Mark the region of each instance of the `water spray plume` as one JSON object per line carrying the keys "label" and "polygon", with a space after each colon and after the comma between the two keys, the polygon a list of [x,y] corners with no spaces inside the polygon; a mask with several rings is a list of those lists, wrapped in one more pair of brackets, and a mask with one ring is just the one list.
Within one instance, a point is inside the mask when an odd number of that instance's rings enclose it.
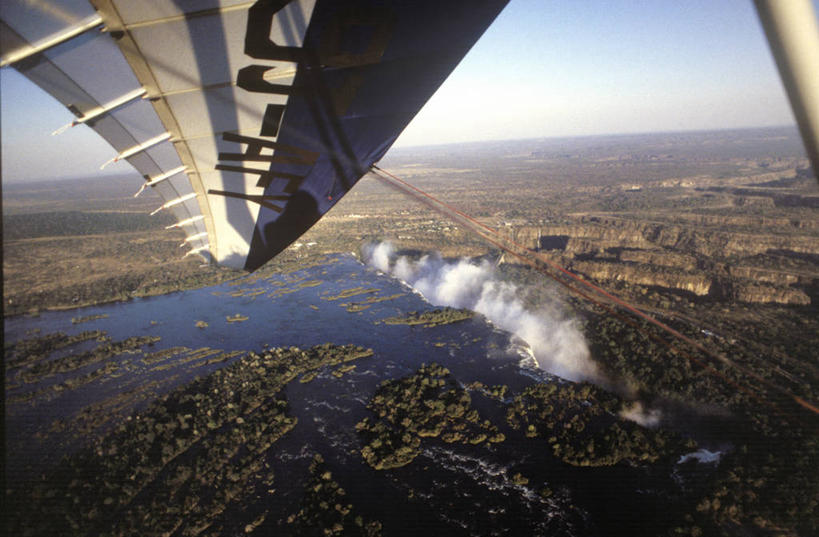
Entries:
{"label": "water spray plume", "polygon": [[536,310],[528,309],[521,299],[524,289],[499,279],[492,264],[485,261],[477,262],[466,259],[446,261],[436,254],[425,255],[416,260],[397,255],[393,246],[388,241],[364,246],[364,260],[371,266],[400,279],[415,289],[434,305],[470,309],[483,315],[497,326],[512,333],[529,345],[539,366],[549,372],[574,381],[586,380],[598,383],[607,383],[591,358],[589,349],[576,321],[568,317],[556,301],[544,303]]}

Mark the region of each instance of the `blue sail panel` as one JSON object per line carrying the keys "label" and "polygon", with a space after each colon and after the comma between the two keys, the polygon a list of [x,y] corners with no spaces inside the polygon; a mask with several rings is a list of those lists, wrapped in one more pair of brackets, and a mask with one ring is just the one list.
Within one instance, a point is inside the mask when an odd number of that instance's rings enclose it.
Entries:
{"label": "blue sail panel", "polygon": [[289,96],[286,107],[276,112],[278,121],[269,125],[268,135],[276,135],[274,161],[260,181],[265,187],[245,268],[255,270],[289,245],[314,224],[383,156],[406,126],[452,71],[498,14],[506,2],[495,0],[464,2],[453,0],[387,2],[374,0],[352,3],[319,0],[315,6],[301,49],[281,47],[262,42],[251,42],[251,51],[270,60],[292,59],[297,62],[297,72],[292,87],[278,88],[258,75],[245,85],[269,92],[286,91]]}

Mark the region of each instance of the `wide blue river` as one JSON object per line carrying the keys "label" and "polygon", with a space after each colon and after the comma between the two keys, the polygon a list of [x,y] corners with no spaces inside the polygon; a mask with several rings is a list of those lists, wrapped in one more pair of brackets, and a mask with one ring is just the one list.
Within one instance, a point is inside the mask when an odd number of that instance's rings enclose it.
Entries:
{"label": "wide blue river", "polygon": [[[456,535],[483,535],[491,528],[543,535],[593,535],[614,516],[627,528],[640,523],[640,516],[619,520],[636,498],[652,509],[656,498],[640,491],[673,486],[667,473],[651,476],[637,468],[578,469],[559,463],[546,448],[508,441],[496,448],[448,447],[431,443],[412,465],[390,472],[374,472],[362,459],[354,425],[370,414],[365,405],[382,381],[414,372],[422,363],[441,362],[460,383],[507,384],[514,394],[532,382],[563,382],[542,371],[527,366],[527,351],[482,317],[432,328],[383,323],[383,319],[435,308],[406,285],[365,266],[350,255],[336,255],[321,264],[286,273],[262,276],[252,275],[212,287],[125,302],[5,319],[5,343],[56,332],[73,334],[100,329],[114,342],[141,335],[161,338],[152,345],[58,374],[26,379],[30,365],[8,368],[6,384],[7,477],[13,484],[39,475],[91,438],[97,438],[165,392],[238,359],[242,352],[285,346],[307,347],[324,343],[353,344],[373,349],[373,356],[356,361],[356,369],[337,379],[327,367],[310,383],[291,382],[287,387],[288,412],[298,418],[298,426],[278,441],[269,454],[278,487],[269,507],[273,521],[298,501],[301,483],[314,453],[321,453],[354,502],[367,514],[384,521],[384,535],[415,535],[420,527]],[[53,352],[48,359],[95,349],[101,342],[89,341]],[[504,414],[477,398],[476,407],[496,423],[504,423]],[[512,479],[517,470],[538,478],[527,487]],[[540,497],[535,488],[548,485],[556,492],[549,498]],[[425,500],[421,503],[406,500],[415,494]],[[162,359],[155,353],[173,349]],[[94,377],[105,366],[105,373]]]}

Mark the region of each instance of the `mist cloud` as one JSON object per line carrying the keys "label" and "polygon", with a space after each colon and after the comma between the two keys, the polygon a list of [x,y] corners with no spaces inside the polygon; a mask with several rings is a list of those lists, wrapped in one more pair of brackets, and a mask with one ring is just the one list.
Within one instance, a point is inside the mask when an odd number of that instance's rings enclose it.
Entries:
{"label": "mist cloud", "polygon": [[588,380],[596,383],[603,379],[591,357],[586,341],[575,320],[569,318],[557,301],[541,304],[537,310],[529,310],[520,298],[525,290],[511,283],[500,281],[490,263],[464,259],[453,262],[444,261],[438,254],[425,255],[418,260],[396,255],[394,248],[389,242],[367,244],[363,249],[364,261],[369,265],[404,281],[418,291],[433,305],[466,308],[482,314],[497,326],[514,334],[528,343],[540,367],[549,372],[573,381]]}
{"label": "mist cloud", "polygon": [[645,408],[641,402],[637,401],[630,406],[624,409],[619,413],[620,417],[637,423],[645,427],[654,428],[658,426],[662,418],[662,412],[658,409],[651,409]]}

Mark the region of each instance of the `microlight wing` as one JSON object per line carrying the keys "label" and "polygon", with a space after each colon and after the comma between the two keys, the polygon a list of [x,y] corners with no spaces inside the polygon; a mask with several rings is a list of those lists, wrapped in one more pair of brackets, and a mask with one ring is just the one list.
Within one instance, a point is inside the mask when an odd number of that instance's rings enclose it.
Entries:
{"label": "microlight wing", "polygon": [[159,209],[173,212],[192,252],[219,264],[253,271],[291,244],[335,204],[386,151],[505,5],[506,0],[405,0],[367,0],[347,2],[328,0],[157,0],[149,3],[120,0],[63,0],[44,1],[6,0],[0,6],[2,64],[14,66],[71,110],[79,122],[88,124],[145,177],[145,186],[155,189],[165,201]]}

